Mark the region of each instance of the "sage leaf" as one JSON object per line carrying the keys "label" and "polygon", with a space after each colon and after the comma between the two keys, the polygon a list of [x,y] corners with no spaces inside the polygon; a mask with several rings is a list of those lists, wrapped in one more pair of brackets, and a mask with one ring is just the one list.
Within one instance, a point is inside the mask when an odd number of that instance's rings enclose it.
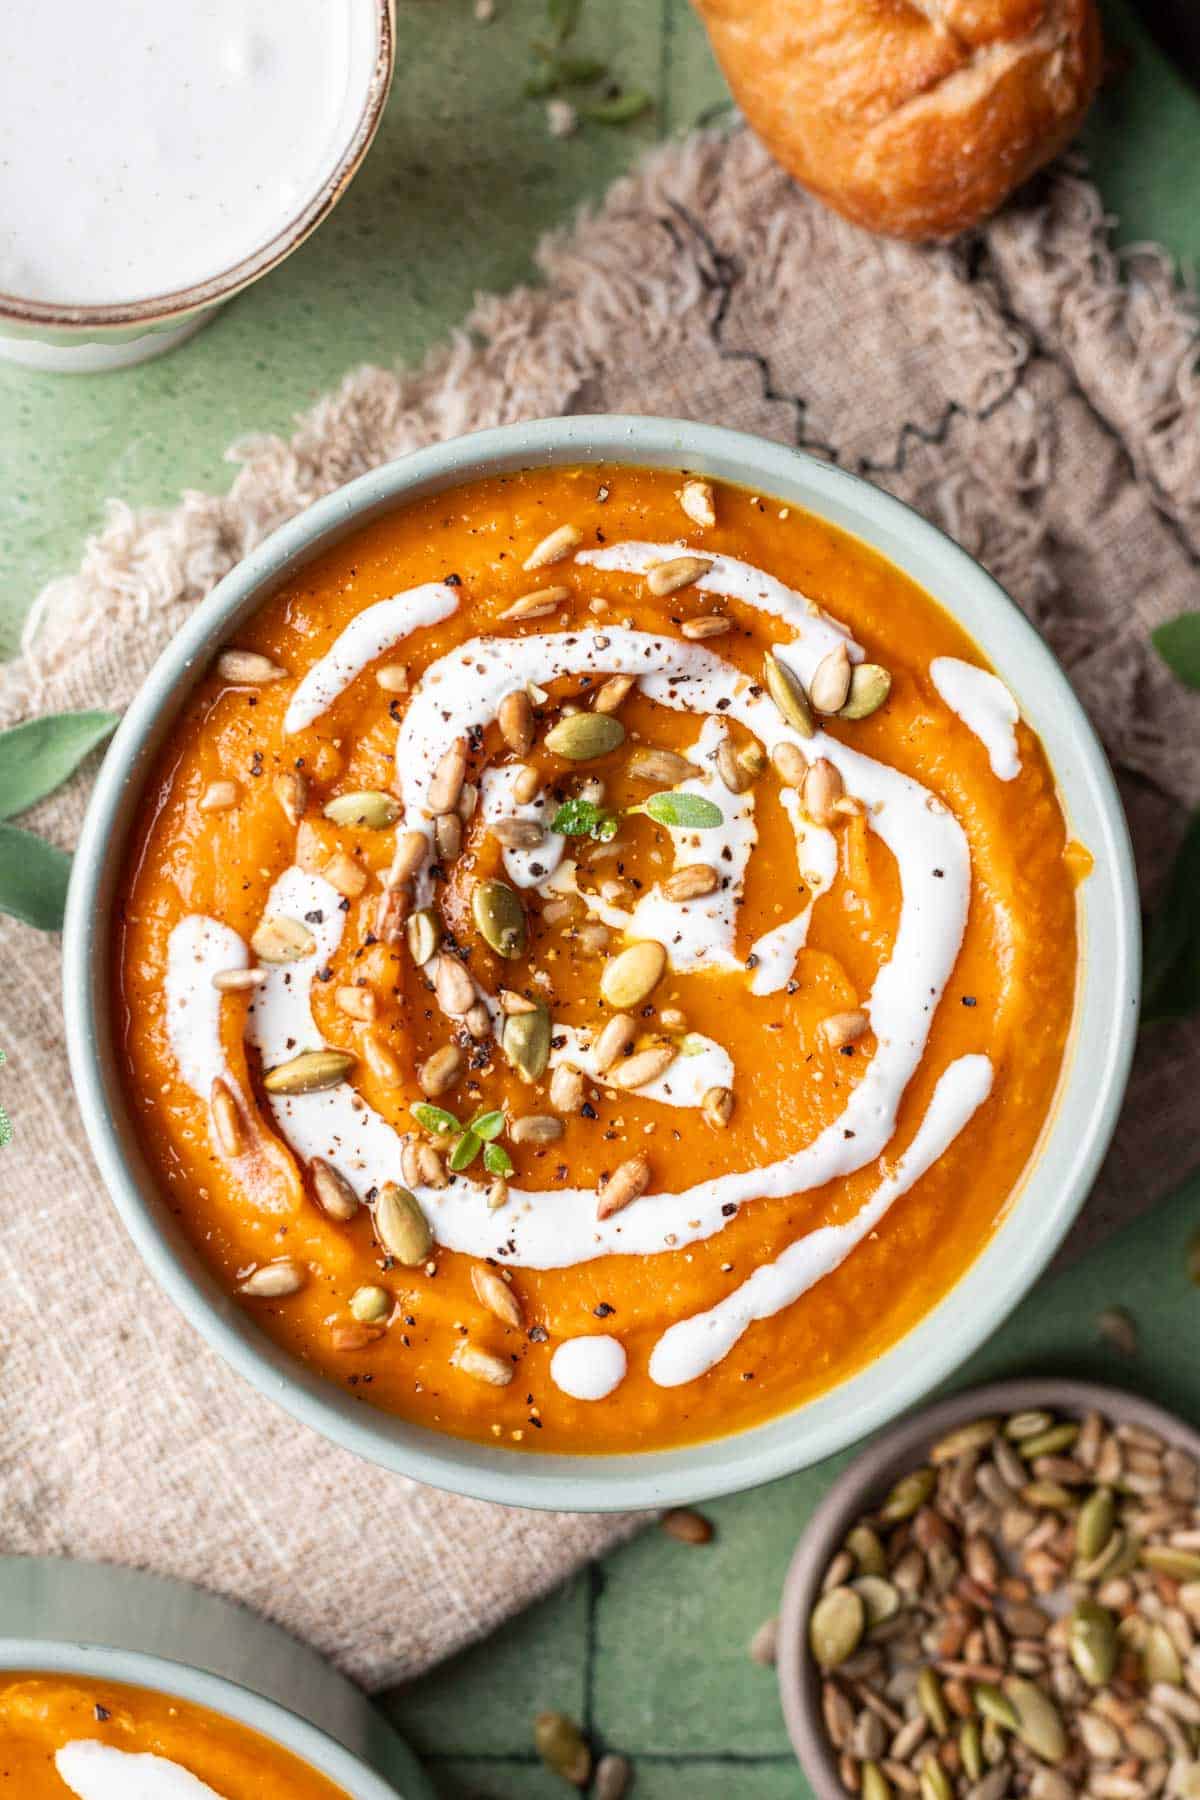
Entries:
{"label": "sage leaf", "polygon": [[499,1136],[504,1127],[504,1113],[498,1109],[481,1113],[471,1120],[467,1128],[471,1132],[483,1142],[490,1142]]}
{"label": "sage leaf", "polygon": [[460,1172],[466,1169],[478,1154],[482,1147],[482,1139],[472,1130],[468,1129],[459,1138],[453,1148],[448,1159],[448,1167],[453,1172]]}
{"label": "sage leaf", "polygon": [[608,72],[608,65],[601,60],[587,57],[561,58],[557,64],[561,80],[567,85],[576,86],[589,84],[603,78]]}
{"label": "sage leaf", "polygon": [[1143,1024],[1184,1017],[1200,1008],[1200,843],[1200,810],[1192,817],[1168,879],[1165,893],[1148,926],[1145,945],[1141,1016]]}
{"label": "sage leaf", "polygon": [[40,930],[55,931],[62,927],[71,860],[68,854],[31,833],[8,824],[0,824],[0,910]]}
{"label": "sage leaf", "polygon": [[668,791],[653,795],[639,808],[658,823],[672,828],[693,829],[710,829],[721,825],[724,816],[719,806],[706,798],[683,791]]}
{"label": "sage leaf", "polygon": [[582,6],[582,0],[547,0],[547,16],[550,29],[557,43],[561,46],[572,36],[578,25]]}
{"label": "sage leaf", "polygon": [[566,801],[558,807],[550,826],[553,832],[566,836],[586,836],[599,841],[609,841],[615,834],[620,823],[616,814],[605,810],[591,802],[580,799]]}
{"label": "sage leaf", "polygon": [[454,1115],[443,1109],[428,1103],[421,1102],[412,1106],[411,1111],[413,1117],[423,1129],[435,1135],[445,1135],[462,1133],[463,1128],[460,1122]]}
{"label": "sage leaf", "polygon": [[484,1149],[484,1167],[489,1174],[500,1176],[510,1176],[513,1172],[514,1166],[511,1158],[503,1146],[497,1142],[488,1142]]}
{"label": "sage leaf", "polygon": [[105,710],[50,715],[26,721],[0,734],[0,820],[17,816],[59,787],[71,775],[88,753],[109,736],[119,721],[119,715]]}
{"label": "sage leaf", "polygon": [[608,125],[619,125],[629,122],[638,117],[652,105],[651,95],[641,90],[631,90],[625,93],[606,100],[582,104],[578,108],[580,116],[590,121]]}
{"label": "sage leaf", "polygon": [[1193,689],[1200,689],[1200,611],[1190,611],[1154,629],[1151,638],[1157,650],[1177,678]]}

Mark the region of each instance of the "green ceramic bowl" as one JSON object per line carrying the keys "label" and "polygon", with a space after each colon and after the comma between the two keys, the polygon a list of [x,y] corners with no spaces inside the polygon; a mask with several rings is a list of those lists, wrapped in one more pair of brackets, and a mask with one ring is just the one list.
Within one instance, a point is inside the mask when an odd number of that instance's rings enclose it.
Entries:
{"label": "green ceramic bowl", "polygon": [[[1049,649],[998,585],[954,543],[901,503],[853,475],[786,447],[717,427],[640,417],[583,417],[510,425],[434,446],[372,472],[331,495],[279,530],[223,580],[165,651],[121,723],[98,779],[75,861],[66,921],[64,995],[72,1069],[81,1112],[103,1177],[141,1253],[164,1288],[223,1357],[298,1418],[383,1467],[476,1497],[538,1507],[591,1511],[650,1507],[743,1489],[815,1462],[882,1425],[922,1397],[986,1338],[1044,1269],[1088,1192],[1116,1122],[1135,1037],[1139,978],[1138,908],[1130,844],[1111,773],[1090,725]],[[132,1128],[112,1049],[110,1018],[111,913],[126,844],[153,757],[215,653],[276,587],[320,551],[397,505],[480,476],[539,466],[599,461],[699,470],[808,509],[861,539],[903,569],[960,622],[1000,671],[1049,754],[1073,836],[1091,849],[1096,869],[1081,889],[1082,975],[1068,1065],[1044,1146],[999,1230],[951,1293],[891,1350],[836,1390],[762,1426],[710,1443],[669,1451],[600,1457],[529,1455],[441,1436],[371,1410],[294,1361],[263,1335],[204,1269],[163,1205]]]}

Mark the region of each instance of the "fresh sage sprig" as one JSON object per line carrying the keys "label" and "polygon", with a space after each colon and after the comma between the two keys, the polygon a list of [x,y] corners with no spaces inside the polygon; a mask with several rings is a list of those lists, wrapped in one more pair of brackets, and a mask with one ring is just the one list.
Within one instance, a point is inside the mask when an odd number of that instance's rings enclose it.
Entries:
{"label": "fresh sage sprig", "polygon": [[482,1150],[485,1170],[492,1175],[510,1175],[513,1171],[513,1164],[505,1148],[497,1142],[505,1124],[504,1113],[498,1109],[480,1112],[465,1127],[454,1114],[428,1103],[417,1103],[411,1109],[413,1117],[422,1128],[437,1136],[453,1136],[455,1140],[448,1159],[449,1169],[456,1173],[466,1170]]}
{"label": "fresh sage sprig", "polygon": [[594,87],[601,82],[608,84],[604,92],[574,102],[576,112],[585,119],[604,125],[621,125],[638,117],[652,105],[650,94],[638,89],[623,90],[612,78],[609,63],[599,58],[575,53],[572,44],[582,16],[582,0],[547,0],[547,35],[533,44],[534,67],[525,84],[526,97],[547,99],[560,95],[566,90]]}
{"label": "fresh sage sprig", "polygon": [[[1200,832],[1200,810],[1190,820],[1157,910],[1146,926],[1141,1016],[1143,1024],[1184,1017],[1200,1009]],[[1157,628],[1152,635],[1155,646],[1175,675],[1189,687],[1200,690],[1200,611],[1191,611]]]}
{"label": "fresh sage sprig", "polygon": [[[119,720],[116,713],[95,711],[53,715],[28,721],[0,734],[0,821],[9,821],[57,789],[91,751],[107,738]],[[41,930],[61,929],[71,862],[70,855],[31,833],[6,822],[0,822],[0,910]]]}
{"label": "fresh sage sprig", "polygon": [[[626,809],[625,816],[645,814],[658,823],[675,829],[711,829],[721,825],[724,817],[721,808],[706,798],[683,791],[665,791],[654,794],[645,803]],[[616,833],[621,815],[584,800],[571,800],[564,803],[557,809],[549,829],[563,836],[586,836],[599,841],[609,841]]]}
{"label": "fresh sage sprig", "polygon": [[603,809],[591,802],[579,798],[562,803],[555,813],[550,828],[555,833],[566,836],[584,836],[602,842],[611,840],[619,827],[619,814]]}

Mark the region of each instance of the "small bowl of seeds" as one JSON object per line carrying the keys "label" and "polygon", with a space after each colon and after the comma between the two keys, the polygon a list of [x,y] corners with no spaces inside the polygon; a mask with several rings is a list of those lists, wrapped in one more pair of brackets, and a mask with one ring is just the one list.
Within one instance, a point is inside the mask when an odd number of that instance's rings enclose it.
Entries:
{"label": "small bowl of seeds", "polygon": [[1143,1800],[1159,1794],[1200,1800],[1200,1434],[1171,1414],[1132,1394],[1089,1383],[1028,1379],[972,1390],[908,1419],[875,1441],[835,1483],[798,1545],[784,1588],[777,1653],[783,1706],[791,1740],[819,1800],[1006,1800]]}

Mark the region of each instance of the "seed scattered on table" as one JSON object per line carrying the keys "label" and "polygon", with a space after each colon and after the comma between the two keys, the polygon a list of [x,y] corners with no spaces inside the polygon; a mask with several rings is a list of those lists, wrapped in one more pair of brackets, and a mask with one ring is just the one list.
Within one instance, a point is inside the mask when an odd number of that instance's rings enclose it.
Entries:
{"label": "seed scattered on table", "polygon": [[688,1508],[673,1508],[662,1514],[660,1524],[664,1532],[678,1541],[695,1546],[705,1545],[712,1541],[716,1530],[711,1521],[698,1511]]}

